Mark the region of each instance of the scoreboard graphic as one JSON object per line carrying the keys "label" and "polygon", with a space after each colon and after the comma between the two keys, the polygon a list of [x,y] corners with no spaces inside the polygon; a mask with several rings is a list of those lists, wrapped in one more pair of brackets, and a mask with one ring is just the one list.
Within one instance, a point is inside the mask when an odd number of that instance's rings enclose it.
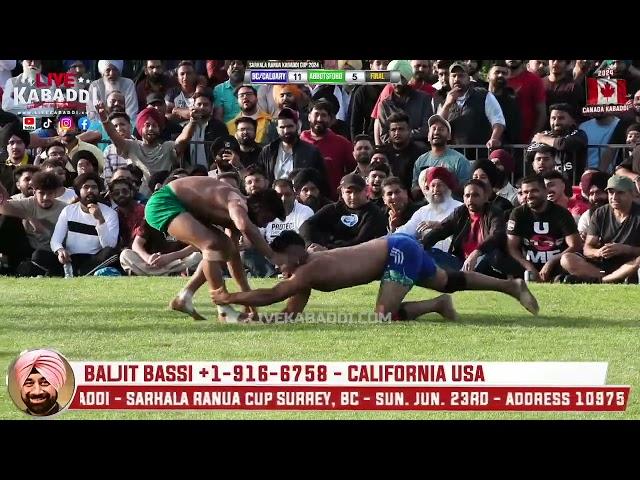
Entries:
{"label": "scoreboard graphic", "polygon": [[343,70],[313,69],[253,69],[245,71],[245,84],[355,84],[359,85],[370,84],[377,84],[400,83],[401,80],[399,71]]}

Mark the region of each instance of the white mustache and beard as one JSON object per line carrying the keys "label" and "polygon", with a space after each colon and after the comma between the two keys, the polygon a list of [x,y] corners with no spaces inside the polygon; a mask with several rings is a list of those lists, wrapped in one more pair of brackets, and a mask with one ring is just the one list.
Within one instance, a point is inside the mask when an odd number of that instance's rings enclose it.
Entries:
{"label": "white mustache and beard", "polygon": [[444,213],[446,209],[445,210],[445,206],[451,198],[451,190],[446,190],[439,198],[435,197],[431,191],[427,191],[426,196],[427,200],[435,213]]}

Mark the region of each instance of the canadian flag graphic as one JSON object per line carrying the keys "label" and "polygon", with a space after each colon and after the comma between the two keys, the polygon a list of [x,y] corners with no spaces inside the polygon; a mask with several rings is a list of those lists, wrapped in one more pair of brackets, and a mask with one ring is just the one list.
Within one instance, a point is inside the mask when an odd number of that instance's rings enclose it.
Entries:
{"label": "canadian flag graphic", "polygon": [[626,81],[621,79],[597,78],[587,78],[587,104],[590,105],[625,104],[627,100]]}

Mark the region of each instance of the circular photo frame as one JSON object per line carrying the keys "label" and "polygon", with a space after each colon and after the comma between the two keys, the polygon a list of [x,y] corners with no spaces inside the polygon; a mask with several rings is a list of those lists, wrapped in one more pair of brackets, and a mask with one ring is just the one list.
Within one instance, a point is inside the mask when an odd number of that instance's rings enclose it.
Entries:
{"label": "circular photo frame", "polygon": [[24,351],[10,364],[7,374],[7,382],[9,395],[17,408],[27,415],[38,417],[49,417],[54,416],[66,409],[74,396],[75,388],[75,378],[73,370],[67,359],[56,350],[45,348]]}

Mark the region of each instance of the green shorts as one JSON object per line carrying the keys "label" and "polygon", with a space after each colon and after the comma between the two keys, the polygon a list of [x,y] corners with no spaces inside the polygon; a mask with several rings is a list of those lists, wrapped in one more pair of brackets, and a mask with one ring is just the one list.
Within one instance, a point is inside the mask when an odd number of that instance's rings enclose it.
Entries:
{"label": "green shorts", "polygon": [[145,220],[150,226],[166,234],[169,225],[174,218],[184,212],[188,212],[186,208],[178,198],[170,187],[170,185],[165,185],[153,194],[145,206]]}

